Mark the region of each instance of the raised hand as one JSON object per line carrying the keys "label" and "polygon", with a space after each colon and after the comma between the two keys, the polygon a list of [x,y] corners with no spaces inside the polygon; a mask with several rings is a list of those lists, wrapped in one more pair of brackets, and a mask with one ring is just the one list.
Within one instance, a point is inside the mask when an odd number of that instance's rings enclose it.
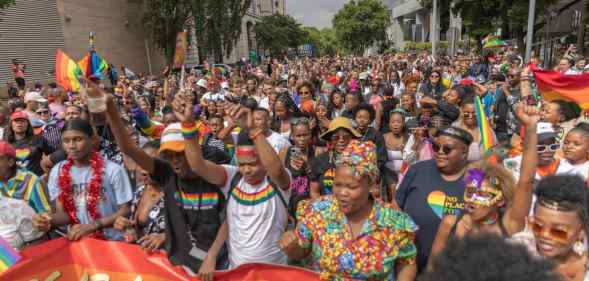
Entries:
{"label": "raised hand", "polygon": [[536,106],[532,105],[526,105],[525,103],[521,102],[517,105],[515,114],[520,123],[526,127],[531,127],[535,128],[538,123],[540,119],[539,109]]}
{"label": "raised hand", "polygon": [[228,113],[229,115],[240,128],[250,130],[254,129],[253,115],[252,110],[248,108],[237,104],[235,105],[231,105],[228,109]]}
{"label": "raised hand", "polygon": [[176,96],[172,103],[172,108],[174,113],[176,117],[180,122],[184,122],[189,123],[194,121],[195,119],[193,115],[193,109],[192,104],[188,102],[184,95],[180,95]]}

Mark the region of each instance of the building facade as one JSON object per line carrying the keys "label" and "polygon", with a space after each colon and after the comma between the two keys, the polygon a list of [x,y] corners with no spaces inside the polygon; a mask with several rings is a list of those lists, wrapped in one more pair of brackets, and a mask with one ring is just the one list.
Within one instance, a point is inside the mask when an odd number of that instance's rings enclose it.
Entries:
{"label": "building facade", "polygon": [[[92,1],[70,0],[16,0],[15,4],[2,11],[0,15],[0,88],[4,87],[6,82],[13,81],[13,75],[11,69],[11,59],[18,59],[27,65],[25,76],[26,80],[31,83],[35,81],[49,82],[54,80],[55,51],[60,48],[74,60],[80,60],[89,49],[89,32],[95,33],[95,48],[98,54],[117,67],[124,65],[136,73],[159,74],[165,65],[165,60],[161,53],[153,47],[143,27],[142,18],[142,0],[108,0]],[[241,58],[249,56],[250,51],[259,51],[256,44],[254,28],[256,22],[263,16],[279,13],[286,14],[286,0],[252,0],[251,6],[242,20],[242,32],[231,55],[225,58],[225,62],[236,62]],[[189,54],[189,60],[198,61],[194,54],[194,41]]]}
{"label": "building facade", "polygon": [[7,81],[11,81],[13,76],[10,70],[10,59],[15,58],[22,60],[27,66],[25,77],[28,82],[39,81],[52,81],[56,49],[60,48],[74,60],[78,60],[84,56],[88,50],[89,44],[89,32],[95,32],[95,50],[109,62],[117,66],[125,65],[136,73],[159,73],[164,64],[163,56],[156,50],[148,40],[142,25],[141,0],[112,0],[90,1],[68,0],[16,0],[15,4],[6,9],[0,17],[3,21],[0,25],[0,80],[3,84]]}

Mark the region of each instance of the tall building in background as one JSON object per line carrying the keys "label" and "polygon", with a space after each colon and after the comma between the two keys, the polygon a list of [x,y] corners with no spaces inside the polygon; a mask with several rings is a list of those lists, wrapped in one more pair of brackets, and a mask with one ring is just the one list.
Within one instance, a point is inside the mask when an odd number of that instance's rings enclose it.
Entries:
{"label": "tall building in background", "polygon": [[27,66],[25,76],[28,82],[39,81],[52,81],[56,48],[62,48],[72,59],[80,59],[88,50],[88,37],[91,30],[95,35],[95,47],[98,53],[110,63],[114,63],[117,67],[124,65],[136,73],[159,73],[164,64],[163,56],[157,51],[147,39],[143,29],[141,9],[141,0],[109,0],[91,1],[69,0],[16,0],[15,4],[6,9],[0,17],[2,21],[0,25],[0,83],[4,86],[5,82],[13,80],[9,61],[14,58],[22,60]]}
{"label": "tall building in background", "polygon": [[[158,74],[165,64],[164,56],[155,49],[144,30],[142,20],[142,0],[103,0],[97,1],[75,0],[16,0],[15,4],[2,11],[0,27],[0,88],[4,87],[5,83],[14,79],[11,70],[11,60],[15,58],[21,60],[27,65],[25,76],[27,82],[41,81],[46,82],[54,80],[54,63],[56,49],[60,48],[74,59],[80,59],[88,50],[88,34],[94,31],[96,51],[108,61],[118,67],[125,65],[135,73]],[[252,0],[251,6],[242,20],[242,31],[231,55],[224,58],[225,63],[233,63],[242,58],[249,58],[250,52],[263,53],[257,47],[254,29],[255,24],[261,17],[277,13],[286,15],[286,0]],[[188,57],[189,62],[198,63],[195,46],[196,42],[192,42]]]}

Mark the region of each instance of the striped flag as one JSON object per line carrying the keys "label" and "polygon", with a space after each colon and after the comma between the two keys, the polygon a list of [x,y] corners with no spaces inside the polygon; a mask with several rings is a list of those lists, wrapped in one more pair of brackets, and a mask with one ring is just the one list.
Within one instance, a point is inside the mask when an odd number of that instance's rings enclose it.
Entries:
{"label": "striped flag", "polygon": [[60,49],[57,50],[56,58],[55,69],[56,82],[66,90],[70,90],[75,92],[79,91],[80,87],[80,83],[79,79],[83,76],[83,74],[78,64],[71,59]]}
{"label": "striped flag", "polygon": [[96,51],[92,50],[78,62],[78,64],[82,70],[82,71],[87,78],[93,81],[102,80],[106,78],[104,74],[108,68],[108,64],[104,59],[97,55]]}
{"label": "striped flag", "polygon": [[18,252],[10,245],[5,240],[0,237],[0,273],[1,273],[7,270],[13,265],[15,264],[22,258]]}
{"label": "striped flag", "polygon": [[534,67],[532,70],[534,74],[537,87],[543,98],[550,101],[558,99],[575,102],[584,110],[589,109],[589,74],[571,75],[566,75],[556,71],[548,70],[541,70]]}
{"label": "striped flag", "polygon": [[492,150],[495,145],[491,128],[487,117],[484,110],[481,100],[479,96],[475,96],[475,111],[477,119],[477,123],[480,133],[481,137],[481,141],[485,155],[491,163],[496,164],[498,160],[496,156]]}

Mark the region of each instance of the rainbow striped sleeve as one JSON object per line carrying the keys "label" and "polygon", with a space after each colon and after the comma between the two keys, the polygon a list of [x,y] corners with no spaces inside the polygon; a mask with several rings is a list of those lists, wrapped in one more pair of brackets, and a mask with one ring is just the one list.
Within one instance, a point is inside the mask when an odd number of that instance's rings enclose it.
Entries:
{"label": "rainbow striped sleeve", "polygon": [[153,122],[146,113],[142,111],[139,107],[135,107],[131,109],[133,117],[137,123],[141,131],[150,137],[155,138],[159,138],[163,130],[163,125]]}
{"label": "rainbow striped sleeve", "polygon": [[27,195],[26,199],[31,207],[35,210],[36,213],[51,212],[51,207],[48,200],[43,186],[40,180],[37,176],[33,176],[26,184],[26,193]]}
{"label": "rainbow striped sleeve", "polygon": [[9,269],[12,265],[16,264],[21,258],[21,257],[17,251],[3,239],[0,236],[0,273],[5,271]]}

